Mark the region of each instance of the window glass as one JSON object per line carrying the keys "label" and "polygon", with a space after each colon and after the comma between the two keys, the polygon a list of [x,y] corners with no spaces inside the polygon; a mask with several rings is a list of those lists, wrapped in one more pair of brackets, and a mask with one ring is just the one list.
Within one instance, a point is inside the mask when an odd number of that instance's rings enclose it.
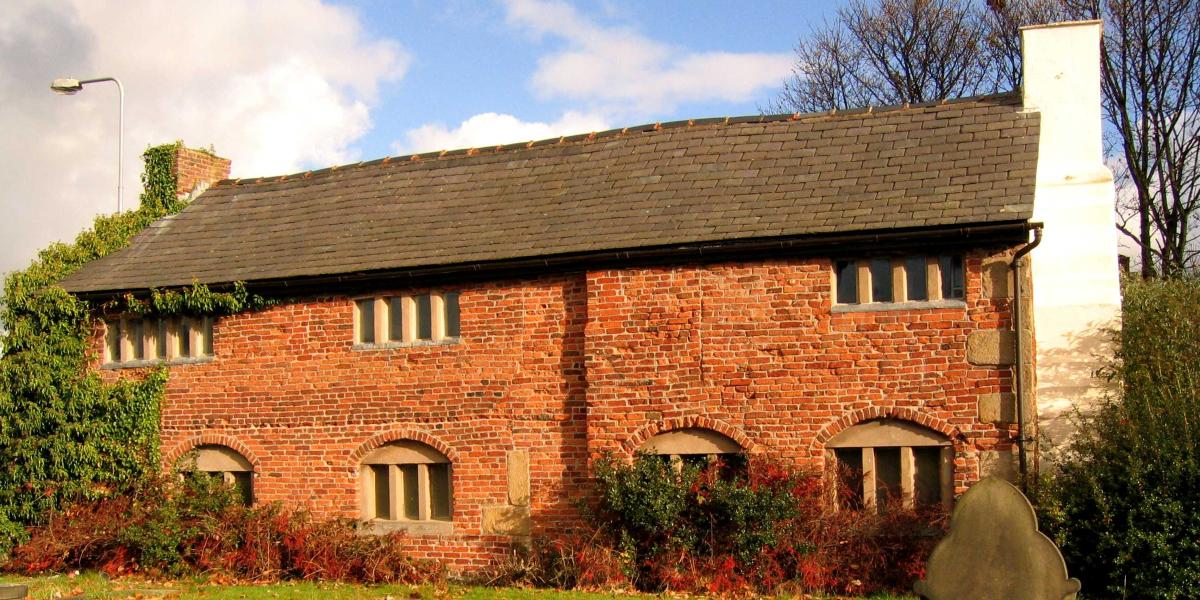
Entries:
{"label": "window glass", "polygon": [[451,520],[450,483],[450,464],[443,463],[441,464],[429,464],[428,469],[430,504],[430,515],[432,519]]}
{"label": "window glass", "polygon": [[375,343],[374,327],[375,321],[374,299],[363,299],[356,302],[358,313],[358,324],[357,341],[360,343]]}
{"label": "window glass", "polygon": [[432,340],[432,325],[431,318],[432,312],[430,295],[426,294],[415,297],[416,307],[417,332],[416,335],[417,339],[428,340]]}
{"label": "window glass", "polygon": [[419,507],[420,499],[419,470],[418,465],[412,464],[398,466],[402,476],[403,498],[403,518],[411,520],[416,520],[420,518],[420,512]]}
{"label": "window glass", "polygon": [[835,263],[837,286],[836,294],[837,294],[836,302],[842,304],[850,304],[858,302],[857,280],[857,262],[852,260],[839,260]]}
{"label": "window glass", "polygon": [[129,321],[129,327],[128,338],[132,347],[132,354],[131,358],[134,360],[142,360],[146,357],[144,356],[143,333],[143,321],[139,320]]}
{"label": "window glass", "polygon": [[238,492],[244,504],[248,506],[252,504],[253,499],[252,492],[252,473],[247,471],[231,472],[234,485]]}
{"label": "window glass", "polygon": [[901,484],[900,447],[878,448],[874,449],[876,477],[876,502],[881,506],[892,501],[899,501],[902,493]]}
{"label": "window glass", "polygon": [[863,504],[863,475],[862,450],[857,448],[839,448],[835,452],[841,489],[838,494],[843,496],[842,505],[851,508],[861,508]]}
{"label": "window glass", "polygon": [[184,357],[188,357],[192,356],[190,329],[191,329],[191,320],[184,318],[178,318],[178,330],[179,356]]}
{"label": "window glass", "polygon": [[403,341],[403,298],[399,297],[394,297],[389,299],[389,341]]}
{"label": "window glass", "polygon": [[460,326],[459,321],[460,317],[459,308],[459,294],[455,292],[443,293],[443,302],[445,310],[445,335],[448,337],[456,337],[460,336]]}
{"label": "window glass", "polygon": [[159,359],[166,358],[167,354],[168,340],[168,321],[160,319],[156,322],[154,348],[154,358]]}
{"label": "window glass", "polygon": [[891,261],[888,259],[873,259],[869,261],[869,266],[871,275],[872,295],[871,302],[893,302],[893,292],[891,266]]}
{"label": "window glass", "polygon": [[121,361],[120,351],[121,343],[121,325],[120,321],[107,321],[106,343],[109,362],[115,363]]}
{"label": "window glass", "polygon": [[907,293],[907,300],[911,301],[928,300],[927,274],[926,261],[925,257],[920,256],[918,257],[908,257],[905,261],[905,269]]}
{"label": "window glass", "polygon": [[960,299],[965,298],[965,276],[962,256],[957,255],[953,256],[943,256],[939,257],[942,285],[942,297],[948,299]]}
{"label": "window glass", "polygon": [[371,470],[374,482],[374,489],[373,489],[375,509],[375,518],[388,520],[392,519],[390,511],[390,469],[388,465],[370,465]]}
{"label": "window glass", "polygon": [[213,356],[213,349],[212,319],[206,318],[201,321],[202,329],[202,339],[203,347],[202,356]]}
{"label": "window glass", "polygon": [[914,485],[914,500],[919,505],[934,505],[940,502],[941,494],[940,473],[941,449],[937,447],[913,447],[915,468]]}

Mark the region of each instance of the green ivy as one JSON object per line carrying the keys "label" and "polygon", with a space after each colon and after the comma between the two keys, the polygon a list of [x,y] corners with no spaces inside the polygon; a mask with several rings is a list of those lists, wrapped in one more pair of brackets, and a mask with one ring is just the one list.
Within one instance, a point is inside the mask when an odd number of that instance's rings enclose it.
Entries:
{"label": "green ivy", "polygon": [[[72,244],[56,243],[41,251],[31,266],[6,277],[0,320],[4,325],[0,363],[0,491],[0,554],[25,532],[23,526],[41,522],[65,501],[94,498],[126,488],[159,464],[159,415],[167,378],[166,369],[156,369],[141,378],[126,378],[107,384],[88,365],[94,357],[91,346],[97,310],[112,310],[114,305],[95,307],[65,291],[57,282],[92,261],[125,247],[134,236],[155,220],[180,211],[187,202],[177,198],[173,162],[178,143],[148,148],[144,154],[143,192],[138,210],[97,218],[92,228],[78,235]],[[215,293],[200,284],[181,291],[153,291],[147,300],[126,299],[127,307],[141,313],[224,314],[266,306],[266,300],[249,294],[241,284],[229,293]]]}

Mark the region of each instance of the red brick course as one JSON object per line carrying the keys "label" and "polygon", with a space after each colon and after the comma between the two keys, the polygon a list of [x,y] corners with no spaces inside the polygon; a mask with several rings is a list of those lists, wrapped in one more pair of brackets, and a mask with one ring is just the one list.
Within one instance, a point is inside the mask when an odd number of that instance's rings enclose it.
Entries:
{"label": "red brick course", "polygon": [[[255,500],[306,506],[321,516],[359,514],[359,460],[378,445],[401,439],[417,440],[438,449],[453,462],[453,536],[412,536],[414,551],[462,569],[481,567],[507,551],[514,538],[481,532],[482,508],[507,504],[507,452],[528,449],[534,535],[571,524],[576,500],[588,491],[588,462],[608,450],[628,455],[656,433],[684,427],[703,427],[723,433],[750,451],[801,464],[822,464],[825,442],[841,430],[868,419],[890,416],[926,425],[954,441],[957,491],[980,477],[979,451],[1010,448],[1011,431],[978,421],[978,396],[1011,390],[1011,369],[973,366],[966,361],[966,337],[974,330],[1009,326],[1008,301],[981,298],[982,252],[967,256],[967,307],[842,313],[831,311],[831,264],[825,259],[787,259],[611,269],[438,288],[461,293],[461,342],[401,348],[361,349],[353,347],[353,297],[341,295],[295,299],[261,312],[221,318],[214,327],[214,358],[207,363],[172,366],[162,420],[163,454],[167,464],[199,444],[222,444],[239,451],[255,467]],[[417,294],[426,288],[379,290],[381,294]],[[136,374],[136,370],[105,370],[108,378]]]}

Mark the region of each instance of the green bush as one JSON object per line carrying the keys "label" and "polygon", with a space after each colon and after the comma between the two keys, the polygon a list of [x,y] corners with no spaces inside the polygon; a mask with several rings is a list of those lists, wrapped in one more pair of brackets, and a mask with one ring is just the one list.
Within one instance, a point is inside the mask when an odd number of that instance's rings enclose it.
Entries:
{"label": "green bush", "polygon": [[[671,590],[698,593],[869,593],[877,591],[907,591],[922,572],[924,561],[941,534],[942,510],[906,510],[893,503],[878,510],[833,509],[823,473],[797,471],[769,461],[752,460],[743,471],[724,465],[674,467],[658,456],[639,455],[632,463],[606,458],[596,465],[598,503],[590,517],[594,533],[577,534],[554,541],[541,556],[551,558],[537,578],[546,581],[586,581],[601,587],[629,581],[642,590]],[[556,564],[571,567],[564,578],[555,571]],[[613,562],[620,563],[621,577],[613,577]]]}
{"label": "green bush", "polygon": [[1080,430],[1041,491],[1040,508],[1042,522],[1060,544],[1073,576],[1079,577],[1088,597],[1194,598],[1200,587],[1200,279],[1129,281],[1125,289],[1123,320],[1114,361],[1104,372],[1118,389],[1093,415],[1080,418]]}

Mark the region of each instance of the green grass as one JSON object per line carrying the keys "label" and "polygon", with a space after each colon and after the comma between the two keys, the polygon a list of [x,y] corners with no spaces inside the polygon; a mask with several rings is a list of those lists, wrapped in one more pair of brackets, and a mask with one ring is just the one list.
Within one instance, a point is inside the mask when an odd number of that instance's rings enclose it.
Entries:
{"label": "green grass", "polygon": [[[374,586],[321,582],[287,582],[264,585],[224,585],[188,580],[159,582],[133,578],[110,580],[96,573],[85,573],[78,576],[59,575],[32,577],[0,575],[0,584],[24,584],[29,586],[32,600],[47,600],[83,594],[90,600],[153,600],[157,598],[168,598],[172,600],[305,600],[312,599],[333,600],[500,600],[597,600],[622,597],[653,598],[653,596],[628,593],[610,594],[589,592],[476,587],[454,585],[440,586],[381,585]],[[910,597],[894,596],[872,596],[873,600],[915,600]]]}

